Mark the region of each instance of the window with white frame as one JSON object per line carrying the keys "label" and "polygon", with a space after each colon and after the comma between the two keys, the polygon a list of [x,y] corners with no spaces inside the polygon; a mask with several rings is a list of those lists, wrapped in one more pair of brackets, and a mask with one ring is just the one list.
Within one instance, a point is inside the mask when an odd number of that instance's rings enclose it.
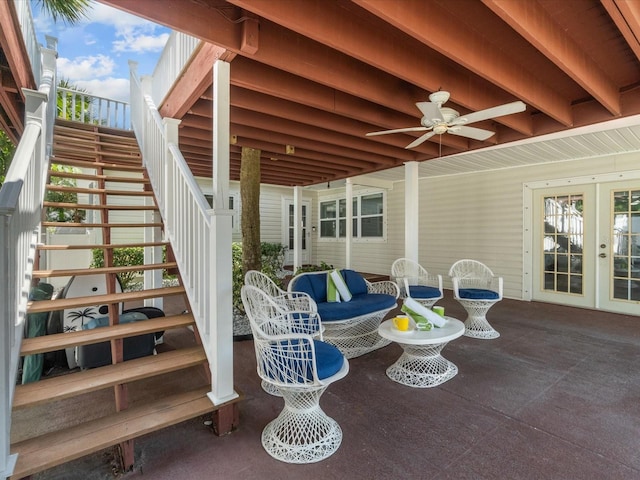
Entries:
{"label": "window with white frame", "polygon": [[[235,233],[240,232],[239,199],[239,193],[231,193],[228,198],[228,207],[232,212],[232,231]],[[213,208],[213,195],[209,195],[205,194],[205,197],[211,208]]]}
{"label": "window with white frame", "polygon": [[[352,209],[352,235],[354,239],[383,239],[385,235],[385,220],[384,216],[385,206],[385,199],[384,192],[374,192],[370,193],[361,193],[352,197],[353,204]],[[346,198],[340,198],[330,200],[320,201],[319,206],[320,239],[336,239],[346,237]]]}

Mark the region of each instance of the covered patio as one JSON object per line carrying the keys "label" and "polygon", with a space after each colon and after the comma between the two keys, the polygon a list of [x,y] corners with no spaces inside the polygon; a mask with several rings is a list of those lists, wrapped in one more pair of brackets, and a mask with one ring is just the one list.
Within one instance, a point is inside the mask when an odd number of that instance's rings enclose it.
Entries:
{"label": "covered patio", "polygon": [[[640,372],[629,368],[640,360],[640,338],[635,330],[638,318],[536,302],[526,303],[505,299],[492,309],[490,319],[503,335],[490,342],[463,337],[450,343],[442,353],[460,368],[457,377],[433,389],[414,389],[392,382],[384,371],[401,353],[400,347],[394,344],[350,361],[350,374],[330,387],[321,400],[321,407],[343,427],[344,441],[336,453],[320,463],[297,466],[273,460],[260,445],[260,432],[282,407],[282,399],[263,392],[255,368],[255,357],[251,340],[234,343],[235,383],[247,397],[240,407],[241,428],[226,437],[215,437],[202,417],[141,438],[136,444],[137,468],[120,478],[187,479],[217,478],[236,479],[280,478],[333,479],[421,479],[577,479],[594,478],[637,479],[640,474],[640,461],[637,455],[637,432],[640,426],[635,399],[640,395]],[[32,477],[36,479],[95,480],[113,479],[110,449]],[[445,306],[449,315],[464,319],[464,312],[448,290],[440,304]],[[177,337],[167,339],[168,345],[185,340]]]}

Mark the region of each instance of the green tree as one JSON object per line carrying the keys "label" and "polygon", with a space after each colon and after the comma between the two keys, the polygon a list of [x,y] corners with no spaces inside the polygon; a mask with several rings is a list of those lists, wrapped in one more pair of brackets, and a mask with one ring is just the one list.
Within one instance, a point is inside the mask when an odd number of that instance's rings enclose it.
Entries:
{"label": "green tree", "polygon": [[75,24],[84,18],[88,18],[88,12],[92,7],[91,0],[38,0],[37,2],[45,13],[47,13],[56,23],[59,19],[68,24]]}
{"label": "green tree", "polygon": [[0,188],[5,180],[5,178],[15,151],[15,147],[9,138],[9,137],[4,131],[0,130]]}
{"label": "green tree", "polygon": [[[67,79],[61,78],[57,85],[57,100],[56,98],[57,117],[70,120],[80,121],[84,123],[92,123],[90,119],[90,111],[92,104],[92,98],[87,90],[78,87],[72,84]],[[72,90],[76,93],[59,90],[61,88]],[[75,96],[75,104],[73,103]]]}

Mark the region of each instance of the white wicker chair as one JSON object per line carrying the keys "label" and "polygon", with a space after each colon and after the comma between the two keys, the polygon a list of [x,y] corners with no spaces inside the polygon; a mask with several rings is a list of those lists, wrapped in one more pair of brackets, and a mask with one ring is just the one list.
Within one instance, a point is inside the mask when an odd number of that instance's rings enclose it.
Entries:
{"label": "white wicker chair", "polygon": [[501,336],[489,323],[486,318],[487,311],[496,303],[502,299],[503,293],[503,278],[495,277],[492,271],[484,264],[476,260],[462,259],[453,264],[449,272],[453,283],[454,297],[467,311],[468,316],[465,322],[465,336],[482,339],[492,339]]}
{"label": "white wicker chair", "polygon": [[[321,341],[307,333],[301,333],[308,329],[308,323],[299,321],[310,312],[291,312],[275,314],[280,308],[272,303],[266,308],[255,308],[264,300],[269,304],[267,296],[257,288],[244,285],[242,289],[242,299],[247,310],[253,335],[258,374],[262,381],[273,385],[282,395],[285,405],[278,417],[269,423],[262,432],[262,445],[271,456],[284,462],[301,464],[317,462],[330,456],[338,449],[342,440],[342,430],[336,421],[326,415],[319,405],[320,397],[330,384],[346,376],[349,369],[348,361],[336,347]],[[311,316],[319,317],[312,311]]]}
{"label": "white wicker chair", "polygon": [[[400,290],[401,299],[409,296],[429,309],[439,300],[443,298],[442,275],[431,274],[419,264],[407,258],[399,258],[393,262],[391,269],[391,279],[396,282]],[[406,286],[406,284],[408,284],[408,292]]]}
{"label": "white wicker chair", "polygon": [[245,275],[245,285],[255,286],[270,296],[274,301],[282,306],[286,310],[317,311],[317,307],[314,301],[307,293],[301,292],[288,292],[282,289],[270,278],[265,274],[259,271],[253,270],[249,270]]}
{"label": "white wicker chair", "polygon": [[[242,300],[247,316],[250,320],[265,317],[276,317],[291,312],[291,324],[288,329],[284,329],[282,333],[291,333],[291,332],[308,334],[322,341],[322,327],[320,323],[320,318],[316,311],[315,302],[309,298],[310,304],[306,301],[307,306],[314,307],[306,309],[304,308],[295,309],[290,307],[286,300],[288,296],[287,291],[282,295],[276,297],[272,297],[269,292],[262,289],[254,285],[246,285],[248,288],[242,290]],[[281,396],[280,391],[272,383],[263,381],[262,384],[263,389],[268,393],[275,396]],[[254,275],[253,279],[260,277]],[[303,296],[296,298],[305,298]],[[299,302],[303,304],[306,302]]]}

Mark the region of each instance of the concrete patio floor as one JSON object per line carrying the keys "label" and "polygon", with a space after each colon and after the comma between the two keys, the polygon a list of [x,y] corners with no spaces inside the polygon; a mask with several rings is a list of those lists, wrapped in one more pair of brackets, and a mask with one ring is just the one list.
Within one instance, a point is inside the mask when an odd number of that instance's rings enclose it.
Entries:
{"label": "concrete patio floor", "polygon": [[[349,376],[331,385],[321,399],[321,407],[343,427],[343,441],[337,453],[320,463],[305,465],[289,465],[273,459],[263,450],[260,440],[261,431],[282,409],[282,399],[265,394],[256,373],[253,343],[249,340],[234,343],[236,385],[247,397],[240,405],[240,427],[228,436],[216,437],[201,417],[136,440],[136,465],[132,473],[113,472],[111,449],[36,475],[32,479],[101,480],[114,478],[166,480],[225,479],[419,479],[455,480],[524,479],[640,479],[640,405],[640,317],[620,315],[540,303],[503,300],[491,309],[487,317],[502,336],[494,340],[479,340],[462,337],[450,343],[443,351],[443,356],[458,365],[459,375],[438,387],[425,389],[410,388],[391,381],[384,372],[403,351],[395,344],[350,361]],[[445,306],[447,314],[464,320],[464,311],[448,294],[437,304]],[[167,344],[186,340],[167,334]],[[180,305],[166,305],[164,310],[179,309]]]}

